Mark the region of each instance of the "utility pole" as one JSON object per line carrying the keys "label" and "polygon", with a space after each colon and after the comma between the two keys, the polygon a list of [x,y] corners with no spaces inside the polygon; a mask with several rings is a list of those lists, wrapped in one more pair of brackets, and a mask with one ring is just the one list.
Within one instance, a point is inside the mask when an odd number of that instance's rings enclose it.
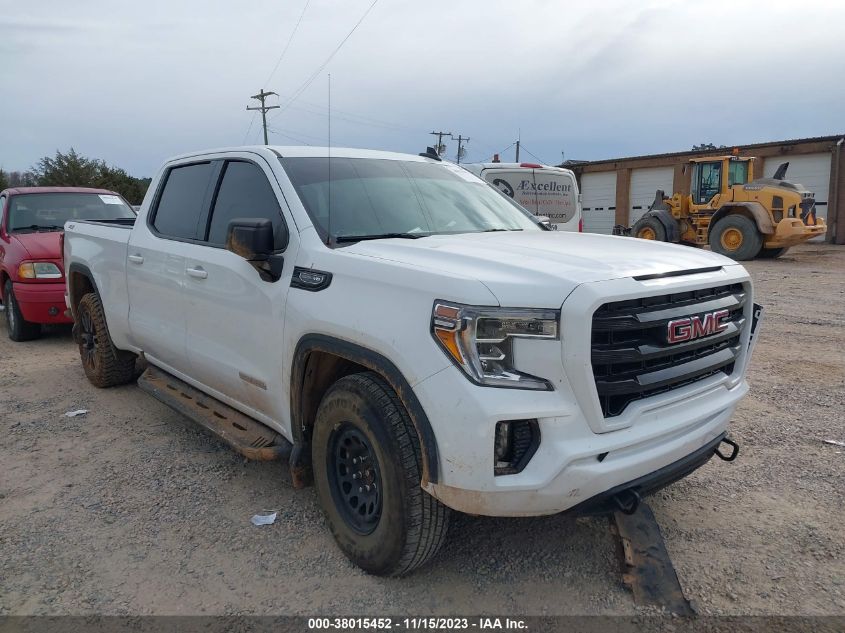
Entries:
{"label": "utility pole", "polygon": [[261,106],[257,107],[251,107],[247,106],[246,110],[251,111],[260,110],[262,115],[264,141],[264,145],[268,145],[267,125],[266,118],[266,112],[272,109],[279,108],[279,105],[271,106],[266,106],[265,101],[266,97],[273,95],[279,96],[274,92],[266,92],[263,88],[259,94],[249,97],[260,101]]}
{"label": "utility pole", "polygon": [[515,144],[516,149],[515,158],[515,162],[519,164],[520,158],[519,159],[520,154],[520,140],[517,140]]}
{"label": "utility pole", "polygon": [[458,141],[458,149],[456,159],[457,157],[457,164],[460,164],[461,158],[462,158],[463,150],[462,144],[470,141],[470,137],[463,137],[459,134],[457,139],[452,135],[450,134],[451,138]]}
{"label": "utility pole", "polygon": [[442,136],[452,136],[452,132],[447,132],[439,131],[437,132],[433,131],[429,134],[438,136],[438,141],[435,149],[438,155],[442,155],[442,150],[441,148],[445,149],[442,143]]}

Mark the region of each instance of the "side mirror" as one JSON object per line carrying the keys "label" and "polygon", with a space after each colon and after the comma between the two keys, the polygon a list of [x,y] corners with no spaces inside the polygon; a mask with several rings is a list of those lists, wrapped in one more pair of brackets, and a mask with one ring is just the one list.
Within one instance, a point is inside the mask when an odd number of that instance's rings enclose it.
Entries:
{"label": "side mirror", "polygon": [[229,222],[225,248],[251,262],[267,261],[274,250],[274,235],[271,221],[267,219],[243,218],[236,218]]}
{"label": "side mirror", "polygon": [[550,229],[551,227],[551,221],[549,217],[547,216],[537,216],[538,221],[545,226]]}
{"label": "side mirror", "polygon": [[[275,249],[274,229],[271,221],[267,219],[245,218],[237,218],[230,221],[227,231],[226,249],[242,257],[254,267],[264,281],[274,282],[281,278],[284,260],[282,255],[274,253]],[[287,234],[283,242],[287,244]]]}

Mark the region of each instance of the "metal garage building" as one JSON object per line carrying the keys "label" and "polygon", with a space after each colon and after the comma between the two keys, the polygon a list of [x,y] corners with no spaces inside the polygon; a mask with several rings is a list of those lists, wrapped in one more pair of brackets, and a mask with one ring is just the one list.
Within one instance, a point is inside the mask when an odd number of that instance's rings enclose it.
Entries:
{"label": "metal garage building", "polygon": [[584,231],[611,233],[614,225],[632,226],[648,209],[658,189],[662,189],[669,195],[677,190],[689,194],[691,170],[686,167],[690,158],[730,154],[735,146],[742,156],[756,157],[754,168],[756,177],[771,177],[781,163],[789,161],[787,179],[802,184],[815,193],[818,215],[825,218],[829,228],[826,240],[845,245],[845,159],[842,155],[845,135],[831,136],[725,147],[714,150],[684,152],[593,161],[569,161],[561,165],[573,170],[577,174],[582,195]]}

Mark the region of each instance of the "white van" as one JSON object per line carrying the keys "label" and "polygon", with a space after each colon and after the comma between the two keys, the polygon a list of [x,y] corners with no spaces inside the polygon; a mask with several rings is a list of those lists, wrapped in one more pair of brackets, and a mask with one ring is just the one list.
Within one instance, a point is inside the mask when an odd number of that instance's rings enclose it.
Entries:
{"label": "white van", "polygon": [[482,178],[538,217],[548,218],[551,228],[556,231],[583,231],[581,201],[575,174],[570,170],[558,167],[532,163],[479,163],[462,165],[465,169]]}

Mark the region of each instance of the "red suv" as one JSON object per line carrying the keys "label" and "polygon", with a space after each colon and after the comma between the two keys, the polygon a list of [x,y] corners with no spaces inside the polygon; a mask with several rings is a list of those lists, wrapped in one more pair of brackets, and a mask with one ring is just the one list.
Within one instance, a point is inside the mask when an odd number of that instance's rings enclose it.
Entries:
{"label": "red suv", "polygon": [[61,237],[65,222],[71,220],[130,218],[135,217],[134,211],[120,195],[108,190],[70,187],[20,187],[0,191],[0,298],[3,302],[8,334],[13,341],[22,341],[37,338],[41,332],[41,324],[54,323],[71,323],[72,319],[65,315],[65,281],[63,268]]}

